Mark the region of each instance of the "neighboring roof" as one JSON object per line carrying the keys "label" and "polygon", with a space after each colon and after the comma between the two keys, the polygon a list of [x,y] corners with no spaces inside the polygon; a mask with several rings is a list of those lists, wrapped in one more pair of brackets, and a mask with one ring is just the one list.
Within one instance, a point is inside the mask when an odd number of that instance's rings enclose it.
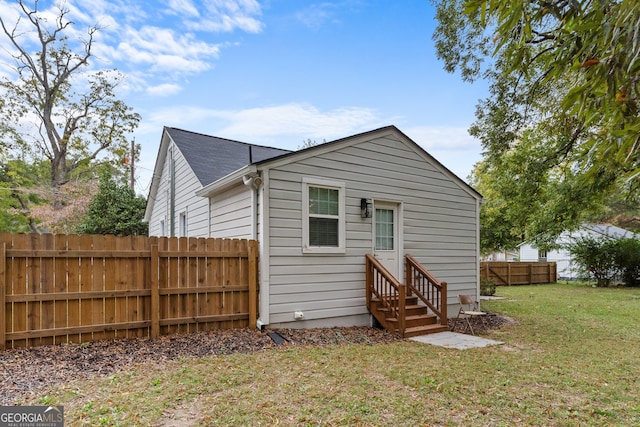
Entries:
{"label": "neighboring roof", "polygon": [[[573,231],[564,231],[556,240],[557,244],[563,243],[564,240],[576,238],[575,232],[580,230],[594,233],[614,239],[629,238],[639,238],[637,234],[625,229],[606,223],[594,224],[586,223],[582,223],[578,229]],[[519,244],[518,247],[522,247],[528,245],[535,247],[530,240]]]}
{"label": "neighboring roof", "polygon": [[175,128],[167,127],[165,129],[173,141],[178,147],[202,185],[205,186],[247,165],[292,152],[287,150],[256,145],[197,133]]}
{"label": "neighboring roof", "polygon": [[593,232],[609,237],[616,239],[627,238],[631,238],[636,237],[635,233],[625,229],[609,224],[583,224],[582,227]]}

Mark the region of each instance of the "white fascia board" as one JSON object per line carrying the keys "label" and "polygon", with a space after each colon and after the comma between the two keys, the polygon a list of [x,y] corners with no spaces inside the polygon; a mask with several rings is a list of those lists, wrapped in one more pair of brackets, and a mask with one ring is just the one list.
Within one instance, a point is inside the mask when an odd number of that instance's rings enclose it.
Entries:
{"label": "white fascia board", "polygon": [[203,197],[210,197],[230,187],[243,182],[242,177],[248,174],[256,173],[257,169],[255,165],[249,165],[235,171],[221,178],[214,182],[207,185],[194,193],[198,196]]}
{"label": "white fascia board", "polygon": [[155,164],[148,196],[147,197],[147,204],[142,222],[149,222],[151,218],[152,213],[157,195],[157,191],[160,181],[169,146],[173,142],[165,127],[162,135]]}

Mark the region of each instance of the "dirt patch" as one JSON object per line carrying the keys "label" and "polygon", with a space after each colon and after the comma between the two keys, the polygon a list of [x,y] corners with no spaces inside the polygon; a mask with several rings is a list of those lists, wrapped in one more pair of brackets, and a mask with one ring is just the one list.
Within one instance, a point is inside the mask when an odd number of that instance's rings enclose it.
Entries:
{"label": "dirt patch", "polygon": [[[108,340],[88,343],[38,347],[23,349],[10,349],[0,353],[0,405],[18,404],[39,394],[45,388],[97,375],[105,376],[144,363],[161,363],[186,357],[200,357],[238,353],[248,353],[270,349],[278,346],[267,333],[251,329],[237,329],[164,336],[157,339],[139,338]],[[276,331],[285,339],[284,346],[363,344],[382,344],[403,341],[400,337],[383,330],[365,327],[345,328],[297,329],[280,329]],[[497,320],[500,315],[490,321],[490,328],[502,326],[510,322]]]}
{"label": "dirt patch", "polygon": [[[485,334],[494,329],[498,329],[506,326],[518,324],[516,320],[506,316],[498,315],[494,313],[488,313],[488,315],[483,317],[471,317],[469,320],[475,334]],[[461,319],[456,322],[456,319],[449,319],[449,329],[453,331],[462,333],[465,329],[465,326],[462,319]],[[469,333],[468,329],[465,333]]]}

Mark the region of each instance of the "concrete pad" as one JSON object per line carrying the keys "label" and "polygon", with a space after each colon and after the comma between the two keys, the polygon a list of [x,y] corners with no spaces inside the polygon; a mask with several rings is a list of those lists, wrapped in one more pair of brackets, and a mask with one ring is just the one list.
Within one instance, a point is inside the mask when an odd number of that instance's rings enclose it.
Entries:
{"label": "concrete pad", "polygon": [[453,332],[446,331],[442,332],[409,338],[412,340],[423,343],[449,348],[461,349],[479,348],[491,345],[497,345],[504,344],[504,342],[496,341],[475,336]]}
{"label": "concrete pad", "polygon": [[502,297],[492,296],[480,296],[480,300],[503,300],[507,298]]}

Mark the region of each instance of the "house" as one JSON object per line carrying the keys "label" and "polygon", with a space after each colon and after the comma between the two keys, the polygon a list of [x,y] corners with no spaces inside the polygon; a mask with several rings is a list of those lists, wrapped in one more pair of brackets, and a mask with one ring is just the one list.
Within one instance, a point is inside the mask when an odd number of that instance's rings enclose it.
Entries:
{"label": "house", "polygon": [[485,255],[481,257],[481,261],[498,261],[496,262],[505,261],[518,261],[519,254],[518,250],[504,250],[500,251],[495,251],[491,253]]}
{"label": "house", "polygon": [[532,243],[524,243],[519,246],[519,251],[520,261],[539,261],[556,262],[558,279],[578,279],[579,274],[572,262],[571,255],[565,246],[578,239],[584,237],[600,238],[605,237],[615,239],[636,237],[635,234],[627,230],[608,224],[590,224],[584,223],[577,230],[564,232],[556,239],[555,244],[556,249],[546,251],[538,248]]}
{"label": "house", "polygon": [[393,125],[293,152],[235,141],[167,127],[163,131],[145,214],[150,235],[255,239],[259,241],[260,263],[259,327],[315,327],[372,325],[372,316],[367,306],[365,255],[371,254],[396,277],[404,281],[405,257],[409,255],[448,286],[444,306],[451,313],[457,312],[457,293],[479,296],[479,215],[481,195],[456,176]]}

